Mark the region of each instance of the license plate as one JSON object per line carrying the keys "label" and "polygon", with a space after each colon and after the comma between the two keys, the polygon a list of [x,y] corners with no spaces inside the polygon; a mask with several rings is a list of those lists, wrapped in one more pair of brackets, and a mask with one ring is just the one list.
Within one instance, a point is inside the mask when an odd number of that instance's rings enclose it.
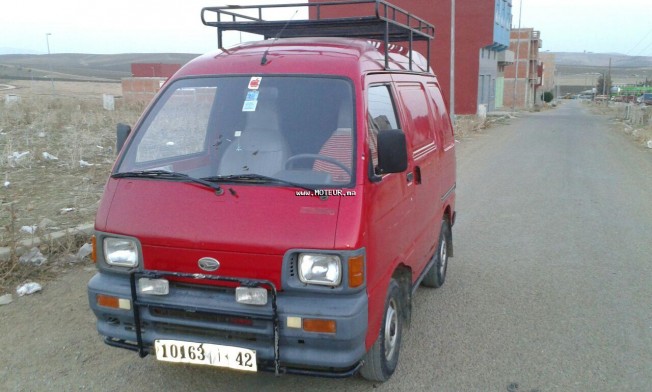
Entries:
{"label": "license plate", "polygon": [[231,368],[235,369],[255,372],[257,371],[256,358],[256,351],[242,348],[221,345],[202,343],[197,343],[173,340],[155,340],[155,346],[156,356],[157,360],[178,363],[186,363]]}

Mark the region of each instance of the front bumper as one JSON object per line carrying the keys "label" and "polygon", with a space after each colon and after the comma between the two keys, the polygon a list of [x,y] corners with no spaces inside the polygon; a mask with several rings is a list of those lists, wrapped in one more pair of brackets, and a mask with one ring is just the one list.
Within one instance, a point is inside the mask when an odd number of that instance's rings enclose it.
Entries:
{"label": "front bumper", "polygon": [[[246,279],[225,278],[158,272],[115,274],[99,272],[88,283],[89,304],[97,318],[97,328],[107,344],[137,351],[142,357],[154,352],[154,340],[166,339],[227,345],[255,350],[259,369],[283,373],[293,373],[323,376],[345,377],[355,374],[361,365],[361,360],[365,353],[365,338],[367,330],[367,300],[366,291],[343,295],[331,295],[318,293],[286,292],[278,293],[271,282]],[[136,294],[136,282],[139,277],[159,277],[171,275],[188,279],[224,280],[234,282],[238,285],[267,287],[271,295],[266,306],[245,305],[235,301],[234,288],[219,287],[187,283],[170,282],[170,293],[164,296]],[[315,333],[288,326],[287,317],[335,319],[337,327],[336,333]],[[127,310],[99,306],[96,299],[99,294],[131,300],[131,309]]]}

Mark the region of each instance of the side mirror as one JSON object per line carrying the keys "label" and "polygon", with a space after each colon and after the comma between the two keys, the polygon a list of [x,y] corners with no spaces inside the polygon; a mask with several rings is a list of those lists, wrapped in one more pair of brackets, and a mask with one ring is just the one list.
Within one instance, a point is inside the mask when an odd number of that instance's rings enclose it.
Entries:
{"label": "side mirror", "polygon": [[117,125],[116,136],[117,134],[116,149],[116,154],[118,154],[121,150],[125,142],[132,130],[130,125],[119,123]]}
{"label": "side mirror", "polygon": [[407,170],[408,164],[406,137],[402,130],[398,129],[380,131],[377,136],[378,162],[377,174],[398,173]]}

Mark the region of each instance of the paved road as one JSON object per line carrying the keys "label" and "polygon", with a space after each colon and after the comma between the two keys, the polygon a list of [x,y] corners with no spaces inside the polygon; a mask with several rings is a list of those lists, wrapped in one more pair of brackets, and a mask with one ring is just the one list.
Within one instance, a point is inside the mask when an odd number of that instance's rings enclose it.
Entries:
{"label": "paved road", "polygon": [[[398,371],[390,381],[375,388],[384,391],[649,391],[652,384],[652,261],[652,153],[639,148],[621,134],[609,130],[608,119],[587,113],[578,102],[569,102],[555,110],[525,116],[458,145],[458,222],[454,229],[456,257],[450,263],[448,281],[441,290],[420,289],[417,293],[412,326],[405,338]],[[92,316],[86,304],[85,283],[93,272],[79,269],[48,285],[42,294],[24,298],[0,309],[0,390],[39,391],[77,390],[264,391],[368,391],[374,387],[360,378],[337,380],[287,376],[278,378],[268,374],[247,375],[205,368],[161,364],[150,358],[139,360],[135,354],[103,345],[95,333]]]}

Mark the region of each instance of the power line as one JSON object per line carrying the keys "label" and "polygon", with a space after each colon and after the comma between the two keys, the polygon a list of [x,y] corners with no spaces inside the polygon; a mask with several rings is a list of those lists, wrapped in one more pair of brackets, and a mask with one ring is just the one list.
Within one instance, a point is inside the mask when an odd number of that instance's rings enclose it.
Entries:
{"label": "power line", "polygon": [[[639,45],[652,33],[652,27],[631,49],[627,52],[625,53],[628,54],[629,54]],[[648,46],[649,48],[649,45]]]}
{"label": "power line", "polygon": [[652,42],[649,42],[651,43],[647,45],[644,49],[640,51],[638,55],[642,55],[646,50],[652,46]]}

